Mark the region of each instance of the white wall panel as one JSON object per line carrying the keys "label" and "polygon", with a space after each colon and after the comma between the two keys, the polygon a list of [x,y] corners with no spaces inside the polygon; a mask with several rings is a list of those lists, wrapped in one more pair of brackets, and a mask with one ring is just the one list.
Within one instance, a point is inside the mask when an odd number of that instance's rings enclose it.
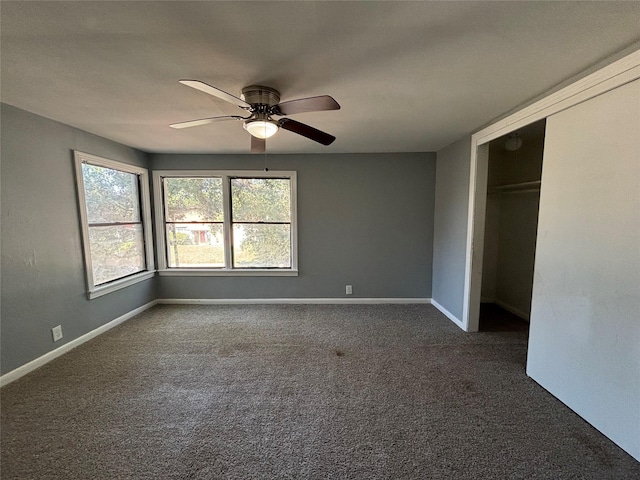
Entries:
{"label": "white wall panel", "polygon": [[527,372],[535,380],[633,456],[640,461],[640,79],[549,117],[546,132],[532,306]]}

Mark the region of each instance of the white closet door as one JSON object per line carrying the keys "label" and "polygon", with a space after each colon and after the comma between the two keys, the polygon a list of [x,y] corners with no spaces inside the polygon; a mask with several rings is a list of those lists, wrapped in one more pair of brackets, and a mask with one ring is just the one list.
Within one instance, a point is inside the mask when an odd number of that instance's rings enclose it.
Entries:
{"label": "white closet door", "polygon": [[545,141],[527,370],[530,376],[630,454],[640,461],[640,79],[547,118]]}

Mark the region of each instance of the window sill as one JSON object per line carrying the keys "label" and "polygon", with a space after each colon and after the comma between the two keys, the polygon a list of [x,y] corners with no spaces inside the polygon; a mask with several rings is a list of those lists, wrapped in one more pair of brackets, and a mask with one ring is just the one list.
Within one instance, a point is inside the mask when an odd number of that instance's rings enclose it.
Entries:
{"label": "window sill", "polygon": [[90,300],[113,292],[146,280],[155,276],[155,270],[150,271],[146,271],[103,285],[95,287],[87,293]]}
{"label": "window sill", "polygon": [[271,276],[275,277],[280,276],[298,276],[298,270],[290,269],[204,269],[191,269],[185,268],[173,269],[158,270],[159,275],[164,276],[247,276],[252,277],[267,276]]}

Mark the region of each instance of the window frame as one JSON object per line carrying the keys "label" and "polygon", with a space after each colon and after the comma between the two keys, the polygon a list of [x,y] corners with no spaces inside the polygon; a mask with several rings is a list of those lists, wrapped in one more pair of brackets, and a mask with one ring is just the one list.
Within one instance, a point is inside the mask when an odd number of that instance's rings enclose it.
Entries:
{"label": "window frame", "polygon": [[[155,223],[156,229],[156,242],[158,253],[158,273],[162,276],[298,276],[297,187],[297,173],[293,171],[233,170],[155,170],[153,174],[153,184]],[[291,247],[291,268],[234,268],[232,259],[231,178],[278,178],[289,179],[290,183]],[[163,179],[168,178],[178,178],[220,177],[222,181],[223,201],[223,229],[225,260],[225,266],[221,268],[214,268],[200,267],[196,268],[180,267],[168,267],[165,216],[166,211]]]}
{"label": "window frame", "polygon": [[[74,158],[79,209],[85,269],[85,274],[88,298],[93,299],[135,284],[155,276],[155,259],[154,255],[148,170],[142,167],[121,162],[74,150]],[[145,270],[121,277],[99,285],[95,284],[90,244],[90,236],[82,164],[89,164],[138,176],[138,197],[140,213],[140,220],[143,232]]]}

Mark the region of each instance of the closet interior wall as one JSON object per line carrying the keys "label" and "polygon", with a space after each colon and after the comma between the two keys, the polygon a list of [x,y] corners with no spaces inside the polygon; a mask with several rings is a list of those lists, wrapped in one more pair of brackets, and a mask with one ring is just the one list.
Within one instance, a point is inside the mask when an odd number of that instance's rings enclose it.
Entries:
{"label": "closet interior wall", "polygon": [[[543,154],[545,121],[542,120],[503,137],[498,138],[489,144],[488,180],[481,299],[482,303],[493,303],[528,321],[530,316],[534,266]],[[506,150],[505,143],[515,133],[523,142],[517,150]]]}

